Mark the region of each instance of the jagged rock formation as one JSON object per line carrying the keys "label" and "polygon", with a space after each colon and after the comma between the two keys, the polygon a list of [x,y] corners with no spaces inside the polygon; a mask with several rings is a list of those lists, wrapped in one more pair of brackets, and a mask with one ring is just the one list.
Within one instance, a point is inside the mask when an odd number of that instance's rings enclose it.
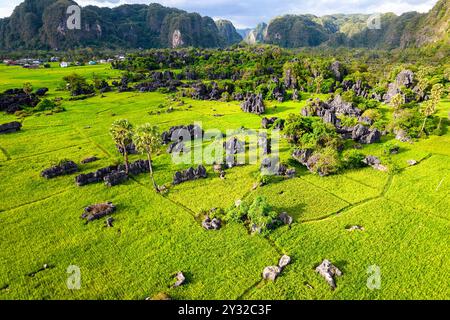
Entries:
{"label": "jagged rock formation", "polygon": [[216,230],[220,229],[221,225],[221,220],[217,218],[210,219],[209,216],[206,216],[204,220],[202,222],[202,227],[207,230]]}
{"label": "jagged rock formation", "polygon": [[63,161],[59,164],[46,169],[41,172],[41,176],[47,179],[51,179],[59,176],[72,174],[78,171],[78,167],[77,164],[72,161],[68,160],[69,161]]}
{"label": "jagged rock formation", "polygon": [[400,94],[404,97],[404,100],[406,103],[409,102],[408,97],[401,91],[403,87],[405,88],[412,89],[415,83],[414,74],[411,70],[402,70],[397,76],[395,82],[391,83],[388,85],[388,89],[386,93],[383,97],[383,99],[385,103],[389,103],[391,100],[395,95]]}
{"label": "jagged rock formation", "polygon": [[368,155],[370,156],[366,156],[366,157],[363,161],[363,163],[372,167],[377,170],[381,171],[385,171],[389,170],[385,166],[381,164],[381,160],[378,158],[374,156]]}
{"label": "jagged rock formation", "polygon": [[262,94],[256,94],[250,93],[246,95],[245,100],[241,105],[241,109],[245,112],[253,113],[259,115],[264,113],[265,111],[265,107],[263,99]]}
{"label": "jagged rock formation", "polygon": [[261,127],[264,129],[270,129],[268,128],[278,129],[282,130],[284,127],[284,119],[280,119],[276,117],[266,118],[265,116],[261,121]]}
{"label": "jagged rock formation", "polygon": [[5,123],[0,125],[0,134],[4,134],[16,132],[21,130],[22,125],[20,122],[14,121],[13,122]]}
{"label": "jagged rock formation", "polygon": [[117,208],[110,202],[106,202],[108,203],[104,203],[91,205],[85,208],[83,213],[81,216],[82,219],[86,219],[87,222],[89,222],[100,219],[115,212]]}
{"label": "jagged rock formation", "polygon": [[161,72],[158,71],[151,74],[151,81],[142,82],[133,87],[140,92],[151,92],[155,91],[160,88],[167,88],[167,90],[171,92],[175,92],[178,87],[182,85],[182,82],[178,79],[176,77],[171,71],[167,71]]}
{"label": "jagged rock formation", "polygon": [[267,34],[267,24],[263,22],[263,23],[258,24],[255,29],[250,30],[247,34],[244,39],[244,43],[245,42],[248,44],[254,45],[255,44],[264,42],[265,39]]}
{"label": "jagged rock formation", "polygon": [[326,258],[320,265],[315,268],[316,272],[320,274],[327,282],[333,290],[336,288],[335,277],[338,276],[342,276],[342,272],[328,260]]}
{"label": "jagged rock formation", "polygon": [[[345,139],[353,139],[353,140],[363,144],[372,144],[380,141],[381,133],[378,129],[372,129],[360,123],[364,123],[371,125],[372,121],[363,117],[361,117],[362,111],[349,102],[344,101],[340,95],[336,95],[331,100],[326,103],[317,98],[315,101],[310,100],[310,106],[303,108],[301,112],[303,116],[317,116],[322,118],[324,122],[332,124],[336,127],[336,131]],[[359,124],[353,127],[346,127],[341,125],[341,122],[338,116],[344,116],[358,118]]]}
{"label": "jagged rock formation", "polygon": [[[85,174],[81,174],[76,177],[75,181],[78,186],[83,186],[94,183],[98,183],[104,181],[106,185],[112,186],[124,182],[126,178],[122,172],[125,173],[125,165],[122,164],[117,166],[111,166],[99,169],[97,171]],[[138,160],[129,164],[129,174],[136,175],[143,173],[146,173],[150,171],[149,164],[148,160]]]}
{"label": "jagged rock formation", "polygon": [[219,32],[219,34],[222,38],[225,45],[230,45],[241,42],[243,39],[239,33],[236,30],[234,26],[230,21],[226,20],[217,20],[215,22]]}
{"label": "jagged rock formation", "polygon": [[206,168],[202,165],[200,165],[195,169],[192,167],[186,170],[182,171],[177,171],[174,175],[172,184],[175,185],[188,181],[190,181],[202,178],[207,178],[207,173]]}
{"label": "jagged rock formation", "polygon": [[14,89],[9,89],[0,94],[0,111],[4,111],[7,113],[12,114],[17,111],[21,110],[25,107],[35,107],[40,101],[38,95],[34,93],[28,94],[22,90],[24,89],[16,88]]}
{"label": "jagged rock formation", "polygon": [[192,140],[199,139],[203,137],[204,132],[201,127],[197,125],[192,124],[190,125],[185,125],[173,126],[168,130],[162,133],[161,137],[163,144],[168,144],[172,142],[177,143],[183,141],[185,136]]}
{"label": "jagged rock formation", "polygon": [[86,164],[97,161],[100,159],[94,156],[93,157],[89,157],[82,160],[81,162],[82,164]]}

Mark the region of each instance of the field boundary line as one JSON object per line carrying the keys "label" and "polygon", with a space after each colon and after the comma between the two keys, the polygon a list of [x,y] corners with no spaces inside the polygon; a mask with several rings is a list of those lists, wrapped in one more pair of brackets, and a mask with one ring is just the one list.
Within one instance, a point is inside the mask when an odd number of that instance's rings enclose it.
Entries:
{"label": "field boundary line", "polygon": [[113,156],[104,148],[99,144],[92,139],[91,137],[86,135],[80,130],[78,128],[72,127],[72,128],[80,134],[80,136],[85,138],[85,139],[89,140],[89,142],[93,144],[103,152],[108,158],[112,158]]}
{"label": "field boundary line", "polygon": [[10,161],[11,159],[11,158],[6,149],[1,146],[0,145],[0,150],[4,155],[6,157],[6,161]]}
{"label": "field boundary line", "polygon": [[22,208],[22,207],[30,205],[44,201],[49,199],[67,192],[71,190],[72,188],[73,187],[69,187],[67,188],[62,190],[58,192],[39,199],[34,200],[29,202],[24,203],[14,207],[12,207],[5,209],[0,210],[0,213],[4,213],[10,211],[11,211]]}
{"label": "field boundary line", "polygon": [[325,192],[343,201],[348,204],[352,204],[352,203],[331,192],[326,189],[311,182],[301,177],[296,177],[299,179],[315,187],[320,189]]}

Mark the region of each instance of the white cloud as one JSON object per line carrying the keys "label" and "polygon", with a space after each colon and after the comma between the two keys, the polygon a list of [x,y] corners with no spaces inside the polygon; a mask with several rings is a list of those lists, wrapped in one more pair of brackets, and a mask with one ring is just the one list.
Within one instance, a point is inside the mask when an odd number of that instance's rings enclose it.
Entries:
{"label": "white cloud", "polygon": [[[231,20],[238,27],[253,27],[258,23],[263,21],[267,22],[272,18],[276,16],[289,13],[296,14],[304,14],[308,13],[318,15],[323,15],[335,13],[359,13],[392,12],[399,14],[409,11],[427,12],[438,0],[298,0],[294,1],[290,0],[248,0],[244,1],[228,0],[79,0],[78,3],[82,6],[91,5],[106,6],[111,7],[127,3],[136,3],[147,4],[151,2],[157,2],[165,6],[176,7],[191,12],[195,12],[213,17],[218,17]],[[14,8],[22,0],[0,0],[0,17],[9,16]]]}

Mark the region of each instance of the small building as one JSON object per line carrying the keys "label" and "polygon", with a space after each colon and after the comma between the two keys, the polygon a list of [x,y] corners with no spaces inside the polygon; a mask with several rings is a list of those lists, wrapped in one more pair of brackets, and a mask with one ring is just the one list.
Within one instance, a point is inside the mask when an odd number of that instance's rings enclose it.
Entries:
{"label": "small building", "polygon": [[68,62],[64,62],[64,61],[60,63],[60,67],[62,68],[66,68],[70,65],[69,64]]}
{"label": "small building", "polygon": [[92,60],[91,61],[90,60],[88,64],[91,65],[97,65],[97,62]]}

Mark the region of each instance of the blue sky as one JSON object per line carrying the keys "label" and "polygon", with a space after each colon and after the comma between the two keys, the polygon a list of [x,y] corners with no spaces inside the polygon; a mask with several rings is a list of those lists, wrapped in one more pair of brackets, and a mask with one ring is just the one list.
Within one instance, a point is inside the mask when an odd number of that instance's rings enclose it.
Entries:
{"label": "blue sky", "polygon": [[[82,6],[90,4],[111,7],[126,3],[145,3],[158,2],[165,6],[176,7],[191,12],[197,12],[201,14],[210,16],[215,19],[222,18],[230,20],[239,28],[253,27],[258,23],[263,21],[267,22],[274,17],[285,14],[303,14],[307,13],[314,14],[319,16],[334,13],[366,13],[393,12],[400,14],[409,11],[427,12],[438,0],[319,0],[249,0],[245,1],[227,0],[162,0],[158,1],[146,0],[74,0]],[[9,16],[13,10],[22,0],[0,0],[0,17]]]}

